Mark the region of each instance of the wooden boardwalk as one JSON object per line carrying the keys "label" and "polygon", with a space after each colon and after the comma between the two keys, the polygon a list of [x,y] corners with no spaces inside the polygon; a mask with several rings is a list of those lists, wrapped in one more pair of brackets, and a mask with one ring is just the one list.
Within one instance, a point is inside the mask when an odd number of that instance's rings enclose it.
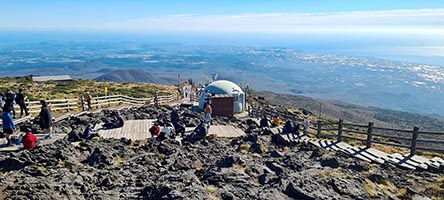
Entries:
{"label": "wooden boardwalk", "polygon": [[148,130],[152,125],[152,122],[156,120],[154,119],[150,119],[148,120],[131,120],[125,121],[125,122],[124,126],[120,128],[108,129],[102,129],[102,124],[97,124],[94,129],[99,131],[98,132],[102,138],[118,138],[116,139],[125,138],[135,140],[141,140],[152,137]]}
{"label": "wooden boardwalk", "polygon": [[227,138],[232,138],[239,137],[245,135],[245,132],[240,129],[230,125],[211,125],[209,131],[209,135],[214,135],[218,137]]}
{"label": "wooden boardwalk", "polygon": [[[39,145],[43,145],[50,144],[54,143],[56,140],[62,139],[67,135],[65,134],[53,134],[51,139],[47,139],[43,138],[48,134],[35,134],[39,141]],[[6,143],[6,139],[3,138],[2,140],[2,144],[0,146],[0,152],[13,152],[23,150],[23,146],[24,145],[20,144],[15,145],[9,146],[3,143]]]}
{"label": "wooden boardwalk", "polygon": [[336,151],[345,153],[351,156],[368,162],[372,162],[380,164],[386,163],[390,163],[402,168],[406,169],[415,170],[444,171],[444,159],[436,157],[431,159],[416,155],[412,156],[399,154],[400,153],[389,154],[374,148],[369,148],[349,145],[348,143],[343,142],[339,142],[326,139],[322,139],[310,138],[304,135],[283,134],[279,134],[282,139],[287,142],[296,142],[294,143],[307,142],[321,148],[332,151]]}

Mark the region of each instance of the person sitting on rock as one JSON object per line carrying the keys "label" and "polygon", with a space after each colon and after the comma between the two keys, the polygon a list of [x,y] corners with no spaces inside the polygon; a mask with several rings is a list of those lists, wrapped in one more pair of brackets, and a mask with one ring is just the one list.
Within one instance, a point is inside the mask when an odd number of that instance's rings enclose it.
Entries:
{"label": "person sitting on rock", "polygon": [[170,139],[174,137],[175,133],[175,132],[172,127],[168,126],[165,123],[164,126],[160,129],[160,133],[158,137],[156,138],[160,141],[162,141],[166,139]]}
{"label": "person sitting on rock", "polygon": [[89,140],[87,139],[91,139],[95,137],[100,137],[98,133],[94,130],[93,129],[91,125],[88,125],[84,131],[83,134],[83,138]]}
{"label": "person sitting on rock", "polygon": [[33,134],[31,129],[30,128],[26,128],[25,130],[25,134],[22,137],[21,141],[23,145],[24,149],[31,149],[37,146],[39,142],[37,137]]}
{"label": "person sitting on rock", "polygon": [[201,121],[199,125],[194,129],[194,134],[195,132],[196,136],[204,138],[202,137],[205,137],[208,133],[207,125],[203,122],[205,121]]}
{"label": "person sitting on rock", "polygon": [[179,113],[178,113],[177,109],[174,108],[171,113],[170,116],[170,120],[173,125],[177,123],[180,119]]}
{"label": "person sitting on rock", "polygon": [[285,123],[284,127],[283,128],[282,133],[293,133],[293,129],[294,131],[292,124],[290,120],[287,120]]}
{"label": "person sitting on rock", "polygon": [[299,134],[300,125],[299,124],[295,122],[295,123],[293,127],[293,133],[295,134]]}
{"label": "person sitting on rock", "polygon": [[151,135],[151,137],[157,137],[160,133],[160,126],[156,123],[154,123],[149,129],[149,131]]}
{"label": "person sitting on rock", "polygon": [[185,126],[182,121],[178,121],[175,125],[173,124],[174,125],[174,129],[176,134],[179,135],[179,134],[183,136],[185,133]]}
{"label": "person sitting on rock", "polygon": [[168,121],[166,116],[165,113],[161,113],[158,117],[157,122],[160,126],[163,126],[168,124]]}
{"label": "person sitting on rock", "polygon": [[123,118],[118,111],[113,111],[112,114],[113,120],[112,118],[111,122],[105,124],[104,127],[108,129],[117,128],[123,127],[124,125],[124,120]]}
{"label": "person sitting on rock", "polygon": [[260,128],[270,127],[269,126],[269,122],[268,118],[264,115],[260,121]]}
{"label": "person sitting on rock", "polygon": [[275,116],[274,120],[273,121],[273,125],[272,123],[273,127],[277,127],[281,126],[281,118],[280,120],[279,116]]}

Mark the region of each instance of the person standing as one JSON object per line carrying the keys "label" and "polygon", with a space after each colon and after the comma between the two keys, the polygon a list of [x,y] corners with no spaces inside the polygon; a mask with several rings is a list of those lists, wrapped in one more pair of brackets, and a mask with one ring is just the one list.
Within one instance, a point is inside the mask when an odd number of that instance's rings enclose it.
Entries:
{"label": "person standing", "polygon": [[28,109],[26,105],[26,102],[25,102],[27,98],[28,97],[24,94],[23,89],[19,89],[19,91],[15,98],[15,102],[20,106],[20,117],[22,117],[24,112],[27,117],[29,114]]}
{"label": "person standing", "polygon": [[14,107],[15,96],[15,92],[14,94],[11,89],[7,88],[9,89],[6,89],[4,97],[5,99],[5,104],[4,106],[5,108],[8,107],[7,111],[8,110],[12,111],[13,118],[15,118],[15,114],[16,114]]}
{"label": "person standing", "polygon": [[84,98],[87,103],[88,107],[88,111],[91,111],[92,109],[91,105],[92,97],[89,91],[87,91],[84,96]]}
{"label": "person standing", "polygon": [[212,110],[211,103],[207,103],[206,107],[205,108],[205,122],[209,125],[211,124],[211,120]]}
{"label": "person standing", "polygon": [[45,100],[41,100],[40,102],[42,106],[40,114],[39,113],[40,119],[40,128],[44,130],[44,132],[48,134],[49,135],[45,136],[45,139],[49,139],[52,138],[52,119],[51,110],[46,101]]}
{"label": "person standing", "polygon": [[9,145],[11,144],[10,139],[10,137],[13,133],[16,128],[16,127],[13,120],[12,114],[12,110],[5,106],[4,111],[2,115],[2,125],[3,131],[7,140],[7,144]]}
{"label": "person standing", "polygon": [[158,99],[158,94],[156,91],[154,98],[154,106],[157,107],[158,107],[159,104]]}

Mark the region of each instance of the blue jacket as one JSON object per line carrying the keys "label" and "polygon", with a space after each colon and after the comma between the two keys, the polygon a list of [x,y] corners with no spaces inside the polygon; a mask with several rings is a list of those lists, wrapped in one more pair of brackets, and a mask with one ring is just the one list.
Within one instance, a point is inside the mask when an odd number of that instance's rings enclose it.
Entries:
{"label": "blue jacket", "polygon": [[3,112],[2,117],[2,128],[5,129],[9,129],[7,128],[13,129],[17,128],[16,127],[13,120],[12,115],[8,112]]}

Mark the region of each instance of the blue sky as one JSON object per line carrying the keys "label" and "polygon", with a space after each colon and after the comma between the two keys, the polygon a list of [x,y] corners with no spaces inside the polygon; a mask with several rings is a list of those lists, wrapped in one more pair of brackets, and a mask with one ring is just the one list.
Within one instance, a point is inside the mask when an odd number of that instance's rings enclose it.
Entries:
{"label": "blue sky", "polygon": [[226,0],[222,1],[184,0],[152,1],[147,0],[119,1],[115,0],[95,1],[79,0],[75,1],[55,0],[19,0],[9,1],[0,0],[0,30],[76,30],[121,31],[191,31],[204,32],[208,31],[229,32],[248,32],[323,31],[327,30],[336,31],[343,31],[356,30],[357,26],[359,31],[373,31],[377,30],[394,31],[414,30],[419,31],[441,31],[444,24],[444,1],[440,0],[320,0],[313,1],[279,0]]}

